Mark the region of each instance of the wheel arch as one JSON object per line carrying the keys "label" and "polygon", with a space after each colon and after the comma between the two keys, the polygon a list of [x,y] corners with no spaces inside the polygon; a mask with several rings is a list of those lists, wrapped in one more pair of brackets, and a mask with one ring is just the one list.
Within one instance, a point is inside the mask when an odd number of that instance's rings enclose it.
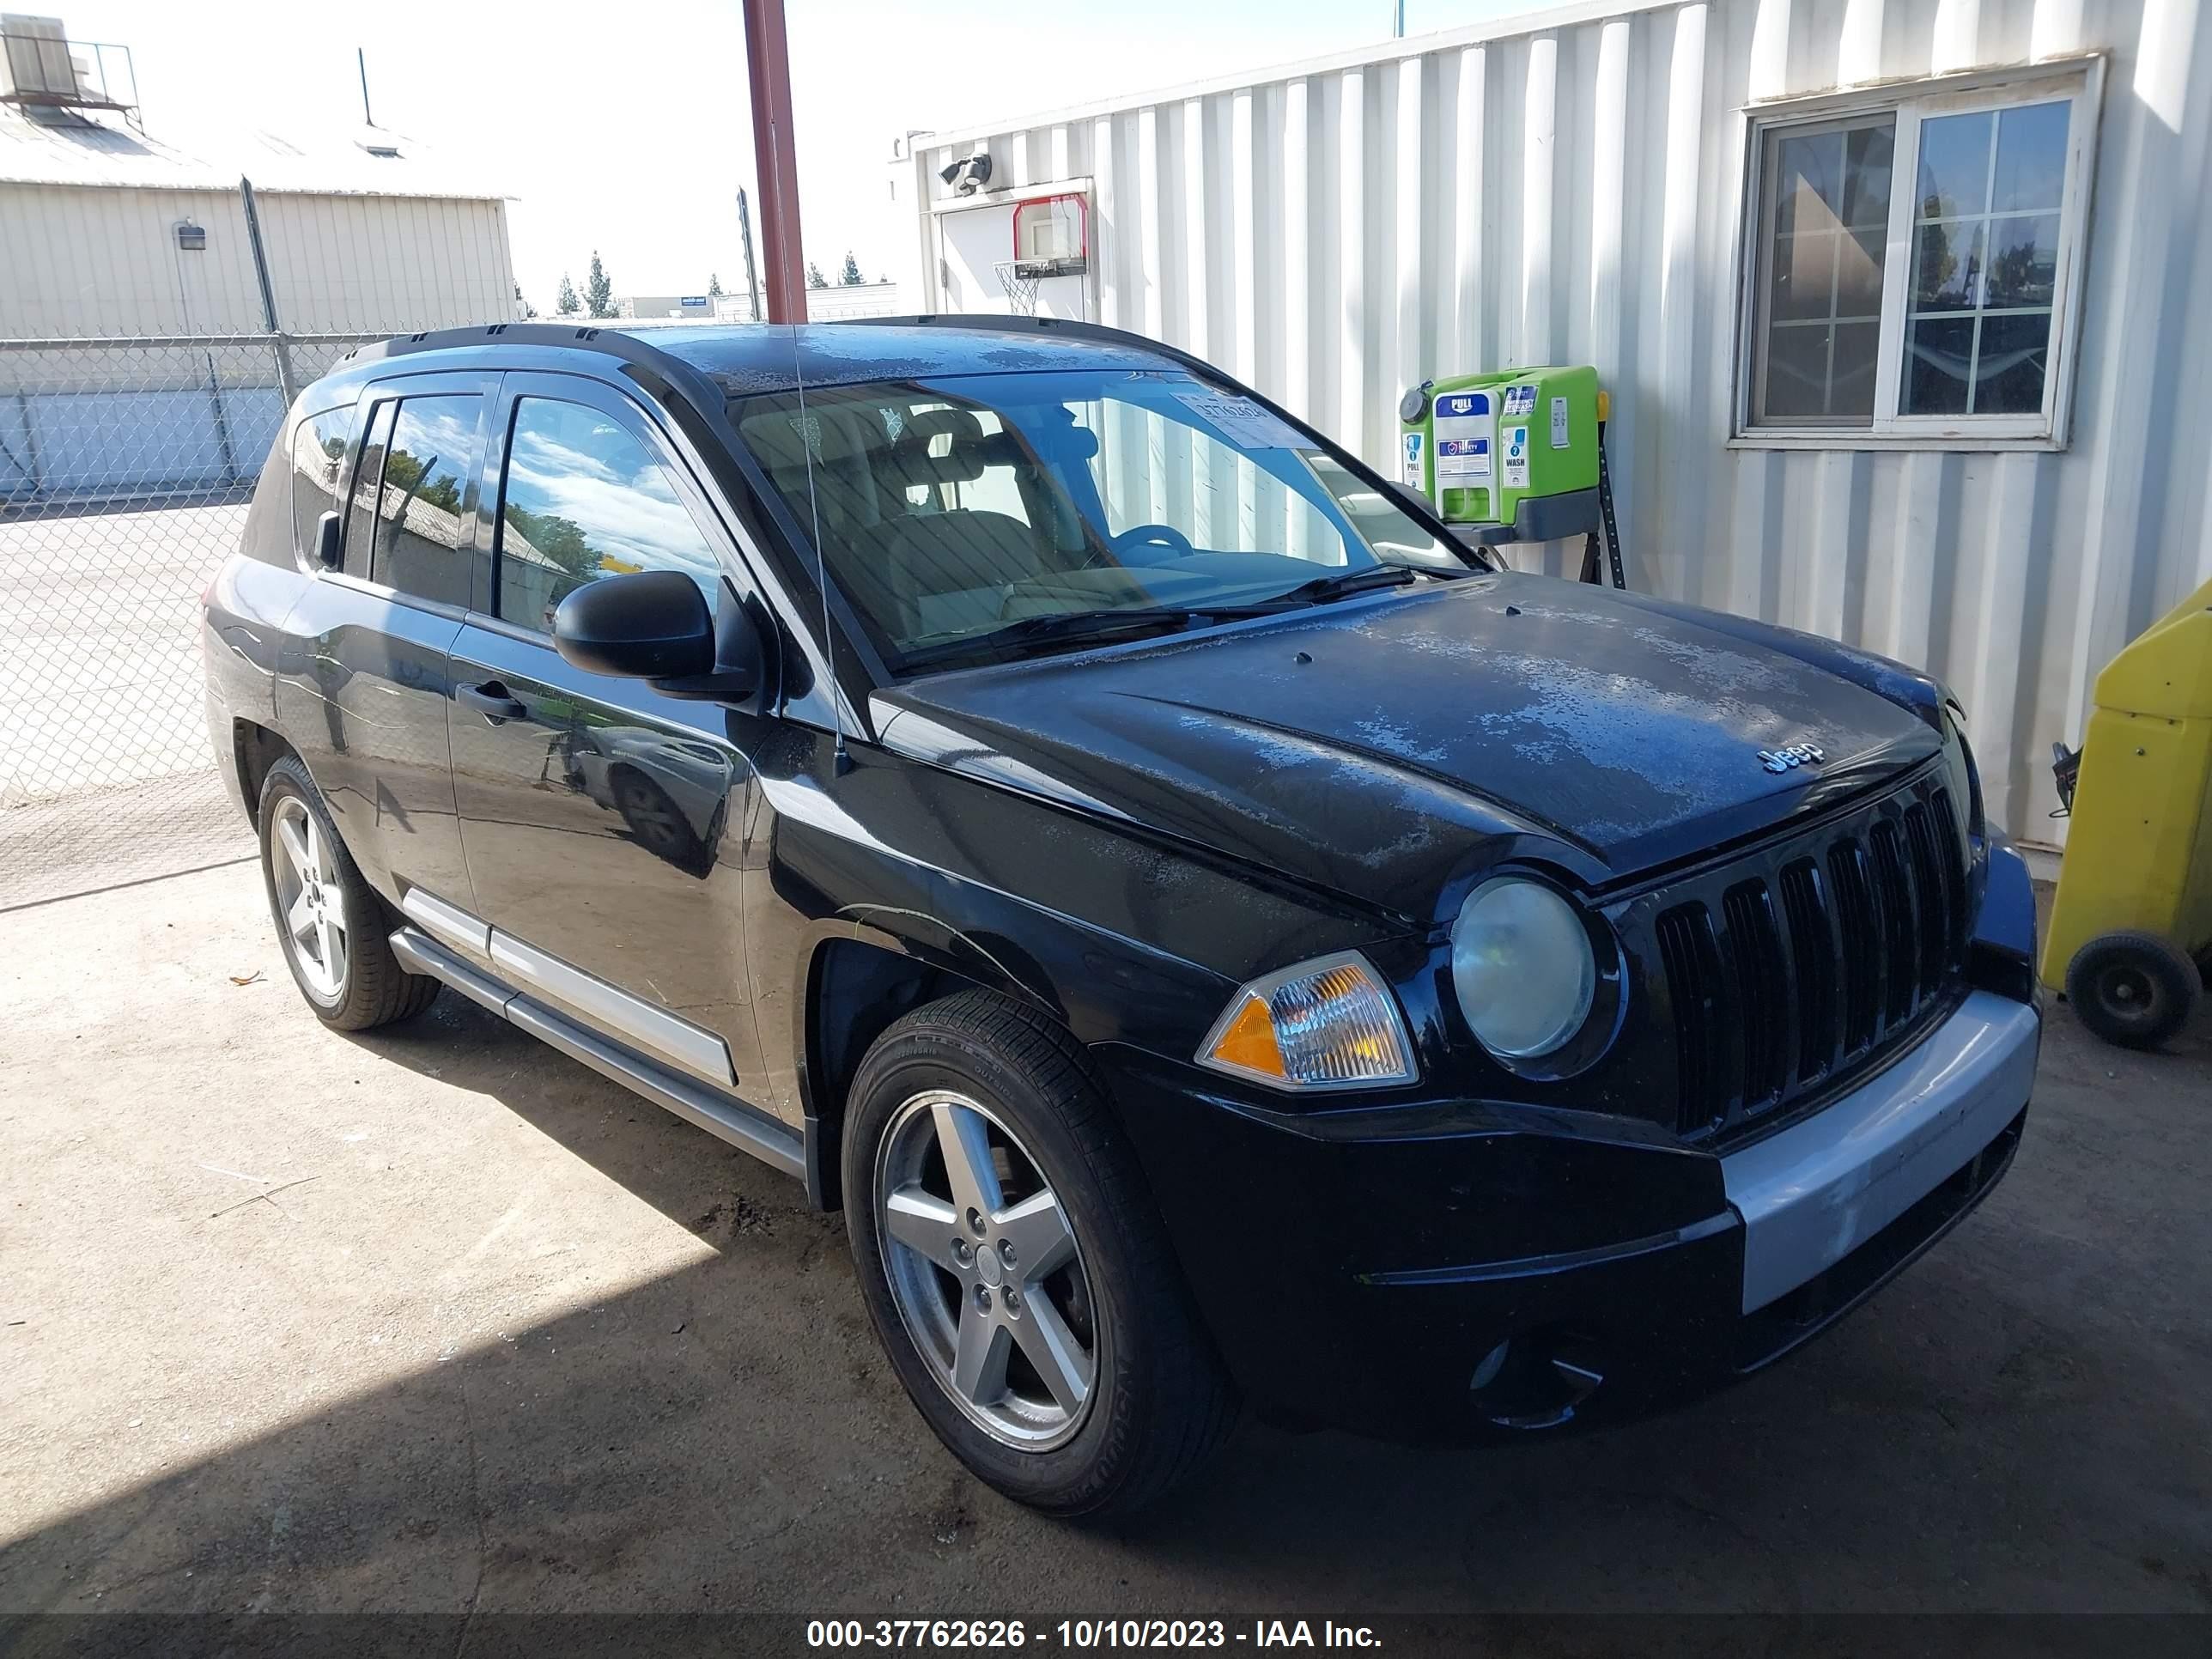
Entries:
{"label": "wheel arch", "polygon": [[799,1092],[805,1121],[806,1183],[811,1201],[822,1210],[842,1210],[841,1147],[849,1085],[868,1049],[890,1024],[915,1009],[963,991],[988,990],[1036,1008],[1065,1027],[1066,1012],[1040,967],[1006,941],[986,942],[955,933],[945,945],[922,941],[886,929],[848,923],[817,939],[806,957],[799,1007]]}
{"label": "wheel arch", "polygon": [[232,724],[232,753],[230,758],[251,823],[258,832],[260,793],[269,771],[277,760],[288,756],[299,759],[295,747],[272,728],[244,718],[234,718]]}

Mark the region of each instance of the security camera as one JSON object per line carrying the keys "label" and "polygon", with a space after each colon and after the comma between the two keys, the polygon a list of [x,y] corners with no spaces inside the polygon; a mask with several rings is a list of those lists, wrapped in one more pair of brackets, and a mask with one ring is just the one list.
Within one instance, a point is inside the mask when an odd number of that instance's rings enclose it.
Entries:
{"label": "security camera", "polygon": [[951,163],[940,170],[939,177],[957,195],[963,196],[975,194],[989,181],[993,169],[992,157],[986,152],[979,151],[970,155]]}

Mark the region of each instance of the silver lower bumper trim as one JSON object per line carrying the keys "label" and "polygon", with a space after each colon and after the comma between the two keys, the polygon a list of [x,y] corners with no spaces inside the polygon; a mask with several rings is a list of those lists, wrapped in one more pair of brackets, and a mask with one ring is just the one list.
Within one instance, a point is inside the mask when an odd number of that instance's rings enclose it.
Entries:
{"label": "silver lower bumper trim", "polygon": [[1742,1310],[1747,1315],[1788,1293],[1848,1255],[1968,1162],[2021,1111],[2032,1091],[2041,1024],[2036,1009],[1988,993],[1975,992],[1911,1053],[1811,1117],[1721,1160],[1727,1197],[1742,1218],[1746,1233]]}

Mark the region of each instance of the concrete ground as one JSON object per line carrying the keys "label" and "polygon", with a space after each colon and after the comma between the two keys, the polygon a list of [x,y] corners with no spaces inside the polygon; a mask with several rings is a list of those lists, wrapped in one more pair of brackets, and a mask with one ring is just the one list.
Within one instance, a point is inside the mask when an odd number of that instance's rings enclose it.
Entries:
{"label": "concrete ground", "polygon": [[353,1040],[319,1028],[286,976],[252,866],[240,865],[0,916],[0,1620],[35,1611],[474,1613],[767,1609],[876,1615],[1632,1610],[2212,1611],[2211,1025],[2148,1057],[2102,1048],[2054,1007],[2031,1128],[2014,1173],[1984,1208],[1873,1304],[1777,1370],[1673,1417],[1577,1440],[1446,1455],[1245,1426],[1208,1478],[1172,1507],[1120,1529],[1053,1524],[1010,1505],[961,1474],[907,1404],[866,1326],[839,1222],[806,1212],[799,1188],[448,996],[416,1028]]}

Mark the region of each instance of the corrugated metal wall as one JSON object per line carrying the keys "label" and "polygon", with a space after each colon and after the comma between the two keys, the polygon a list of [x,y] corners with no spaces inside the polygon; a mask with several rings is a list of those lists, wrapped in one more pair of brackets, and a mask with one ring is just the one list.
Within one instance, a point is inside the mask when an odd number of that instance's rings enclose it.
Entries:
{"label": "corrugated metal wall", "polygon": [[[0,183],[0,245],[8,279],[0,284],[0,338],[259,331],[264,321],[241,199],[235,191]],[[513,315],[513,280],[504,202],[378,195],[299,194],[256,191],[281,325],[290,332],[386,332],[507,319]],[[204,251],[179,251],[173,227],[187,219],[207,231]]]}
{"label": "corrugated metal wall", "polygon": [[[0,242],[7,279],[0,283],[0,340],[86,340],[80,349],[0,349],[0,496],[97,500],[239,485],[256,476],[285,407],[240,196],[239,191],[0,183]],[[286,334],[349,337],[289,349],[295,386],[310,380],[354,338],[511,318],[513,280],[503,202],[494,199],[257,191],[256,200],[278,320]],[[204,249],[180,249],[175,227],[187,221],[205,231]],[[159,343],[179,336],[200,337],[194,345]]]}
{"label": "corrugated metal wall", "polygon": [[[918,137],[897,188],[909,204],[943,194],[936,170],[983,144],[994,157],[993,186],[1093,179],[1099,320],[1179,343],[1222,364],[1390,468],[1397,392],[1429,373],[1550,361],[1595,362],[1613,393],[1615,467],[1633,585],[1850,640],[1936,672],[1966,702],[1994,816],[2023,840],[2058,842],[2046,757],[2052,739],[2076,740],[2094,673],[2122,643],[2212,574],[2212,247],[2203,207],[2212,120],[2212,34],[2196,0],[1706,0],[1706,3],[1569,7],[1527,33],[1458,31],[1316,61],[1249,85],[1218,83],[1005,130]],[[1753,100],[2087,51],[2111,54],[2098,143],[2071,447],[2060,453],[1730,448],[1744,118]]]}

